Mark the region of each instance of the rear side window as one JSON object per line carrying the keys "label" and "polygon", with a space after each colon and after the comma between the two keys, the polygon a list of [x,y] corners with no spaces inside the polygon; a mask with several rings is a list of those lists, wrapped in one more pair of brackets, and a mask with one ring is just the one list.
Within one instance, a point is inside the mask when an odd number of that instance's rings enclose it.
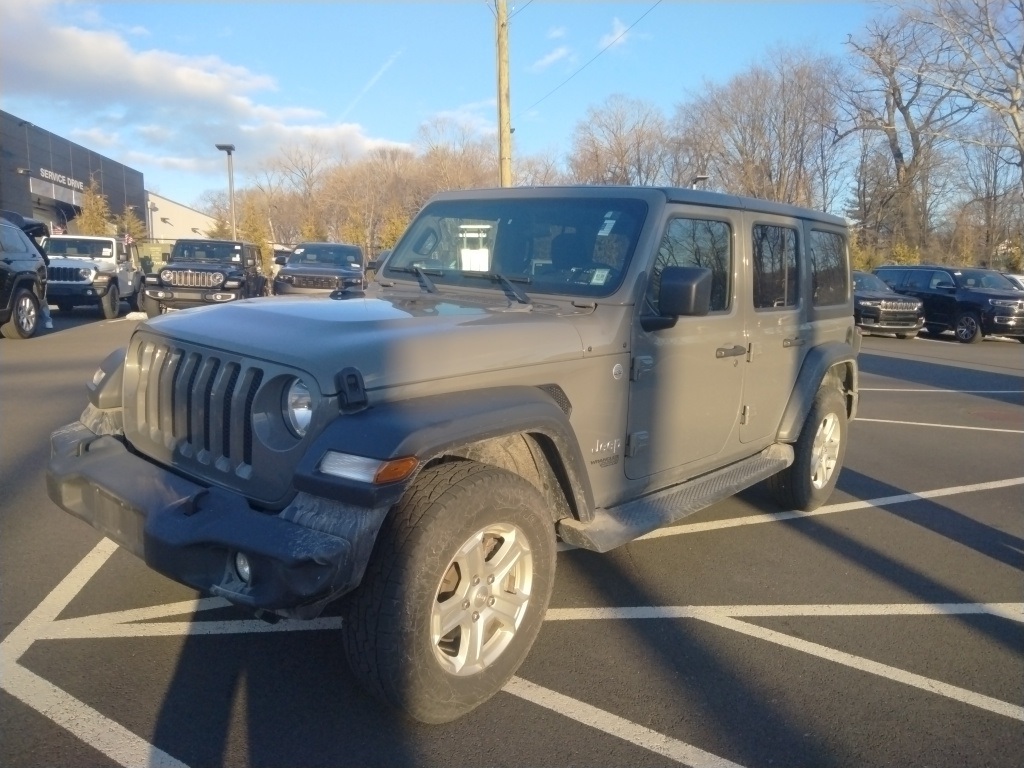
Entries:
{"label": "rear side window", "polygon": [[810,236],[810,255],[814,306],[825,306],[843,304],[848,300],[849,292],[846,243],[841,234],[812,230]]}
{"label": "rear side window", "polygon": [[906,270],[902,269],[880,268],[875,270],[875,274],[879,277],[890,287],[895,289],[899,286],[902,277]]}
{"label": "rear side window", "polygon": [[727,311],[731,305],[732,243],[730,225],[725,222],[712,220],[679,218],[671,221],[667,228],[656,257],[648,290],[648,299],[654,310],[659,310],[660,280],[663,268],[673,266],[708,268],[712,273],[710,312]]}
{"label": "rear side window", "polygon": [[796,229],[774,225],[760,224],[753,227],[753,269],[754,275],[753,298],[755,309],[778,309],[795,307],[798,301],[797,238]]}

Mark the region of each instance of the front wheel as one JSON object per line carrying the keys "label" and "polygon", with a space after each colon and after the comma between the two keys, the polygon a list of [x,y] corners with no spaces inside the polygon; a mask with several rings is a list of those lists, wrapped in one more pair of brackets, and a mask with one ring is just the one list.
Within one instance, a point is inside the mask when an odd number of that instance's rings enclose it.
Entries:
{"label": "front wheel", "polygon": [[10,320],[0,328],[0,332],[5,337],[11,339],[27,339],[34,335],[38,327],[40,318],[40,305],[38,299],[32,291],[26,288],[22,288],[17,291],[13,302]]}
{"label": "front wheel", "polygon": [[962,343],[976,343],[981,342],[983,337],[979,318],[974,312],[963,312],[957,316],[954,328],[955,335],[958,341]]}
{"label": "front wheel", "polygon": [[845,399],[840,391],[833,387],[822,387],[818,392],[794,448],[795,457],[793,465],[768,479],[769,487],[778,504],[787,509],[809,511],[817,508],[829,498],[835,486],[842,467],[846,449],[848,424]]}
{"label": "front wheel", "polygon": [[360,588],[347,599],[342,634],[346,656],[356,677],[380,699],[424,723],[445,723],[469,712],[499,691],[516,671],[537,637],[554,582],[556,550],[554,526],[542,496],[530,483],[505,470],[468,461],[441,464],[423,471],[384,523]]}
{"label": "front wheel", "polygon": [[100,299],[100,306],[102,314],[105,319],[114,319],[119,316],[120,304],[120,295],[117,287],[112,285],[109,288],[105,296]]}

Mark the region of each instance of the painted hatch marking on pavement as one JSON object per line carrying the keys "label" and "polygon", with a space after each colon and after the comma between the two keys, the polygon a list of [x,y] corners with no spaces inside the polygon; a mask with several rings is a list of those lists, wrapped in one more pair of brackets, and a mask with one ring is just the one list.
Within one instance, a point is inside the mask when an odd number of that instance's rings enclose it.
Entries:
{"label": "painted hatch marking on pavement", "polygon": [[[155,768],[188,768],[181,762],[17,663],[20,658],[37,640],[167,635],[242,634],[290,631],[333,630],[340,627],[340,619],[319,619],[307,622],[269,624],[260,620],[136,623],[226,607],[227,602],[219,598],[206,598],[63,620],[56,618],[118,548],[112,541],[104,538],[0,644],[0,687],[125,768],[148,766]],[[549,609],[545,620],[575,620],[696,619],[955,700],[964,704],[1024,721],[1024,707],[742,621],[742,617],[773,616],[955,615],[984,613],[1024,623],[1024,603],[994,603],[990,604],[940,604],[700,606],[572,609]],[[513,678],[504,691],[632,744],[695,768],[736,768],[734,763],[595,707],[520,678]],[[829,505],[814,512],[751,516],[727,521],[677,526],[671,535],[870,508],[958,494],[982,492],[1024,484],[1024,477],[885,497],[869,501]]]}

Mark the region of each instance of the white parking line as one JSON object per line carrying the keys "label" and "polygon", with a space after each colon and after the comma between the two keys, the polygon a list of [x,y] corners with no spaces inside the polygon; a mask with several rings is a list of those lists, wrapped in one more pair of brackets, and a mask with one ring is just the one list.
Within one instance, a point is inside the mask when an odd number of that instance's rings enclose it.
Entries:
{"label": "white parking line", "polygon": [[[58,639],[335,630],[341,625],[337,618],[274,624],[252,620],[151,622],[159,618],[192,615],[228,605],[217,597],[61,620],[57,618],[118,547],[104,538],[0,644],[0,687],[118,764],[126,767],[187,768],[184,764],[38,675],[21,666],[18,661],[36,640]],[[989,697],[741,621],[737,617],[793,615],[816,616],[869,615],[948,615],[968,613],[985,613],[1024,622],[1024,603],[985,604],[921,605],[707,606],[574,609],[550,609],[547,620],[690,618],[704,621],[1013,718],[1024,720],[1024,708]],[[504,690],[519,697],[688,766],[704,768],[736,768],[734,763],[595,707],[515,677]],[[1024,484],[1024,477],[826,506],[810,513],[792,512],[678,526],[649,534],[644,539],[875,507],[958,494],[995,490]]]}
{"label": "white parking line", "polygon": [[1018,430],[969,426],[914,422],[865,418],[858,417],[854,423],[859,423],[863,422],[889,424],[935,428],[954,429],[1016,434],[1024,434],[1024,430]]}
{"label": "white parking line", "polygon": [[873,388],[859,387],[858,392],[885,392],[908,393],[930,393],[953,394],[1024,394],[1024,390],[961,390],[930,388],[926,389],[894,388]]}

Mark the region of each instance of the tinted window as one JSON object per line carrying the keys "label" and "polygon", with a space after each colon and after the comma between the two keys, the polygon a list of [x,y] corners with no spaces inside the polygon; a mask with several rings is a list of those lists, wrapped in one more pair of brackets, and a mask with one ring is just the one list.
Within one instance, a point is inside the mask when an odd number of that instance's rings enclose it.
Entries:
{"label": "tinted window", "polygon": [[880,268],[875,270],[875,273],[888,285],[893,288],[896,288],[900,284],[902,275],[907,271],[903,269]]}
{"label": "tinted window", "polygon": [[674,219],[668,225],[653,266],[651,279],[648,289],[648,299],[654,310],[659,311],[660,280],[663,269],[668,266],[700,267],[710,269],[712,273],[712,282],[710,308],[711,312],[728,310],[730,306],[732,265],[731,230],[726,222],[696,219]]}
{"label": "tinted window", "polygon": [[35,251],[31,246],[27,239],[19,229],[12,226],[5,225],[0,227],[0,245],[3,251],[13,253],[26,252],[33,255]]}
{"label": "tinted window", "polygon": [[929,270],[912,270],[909,274],[906,283],[906,288],[917,290],[928,290],[937,286],[942,278],[951,284],[951,280],[944,273],[940,273]]}
{"label": "tinted window", "polygon": [[848,275],[845,238],[836,233],[812,230],[810,237],[810,252],[813,294],[813,305],[820,306],[842,304],[846,302],[848,297]]}
{"label": "tinted window", "polygon": [[755,225],[753,229],[753,267],[754,277],[753,296],[755,309],[763,309],[792,307],[796,306],[798,297],[797,292],[798,277],[796,256],[797,242],[797,232],[790,228],[772,225]]}

